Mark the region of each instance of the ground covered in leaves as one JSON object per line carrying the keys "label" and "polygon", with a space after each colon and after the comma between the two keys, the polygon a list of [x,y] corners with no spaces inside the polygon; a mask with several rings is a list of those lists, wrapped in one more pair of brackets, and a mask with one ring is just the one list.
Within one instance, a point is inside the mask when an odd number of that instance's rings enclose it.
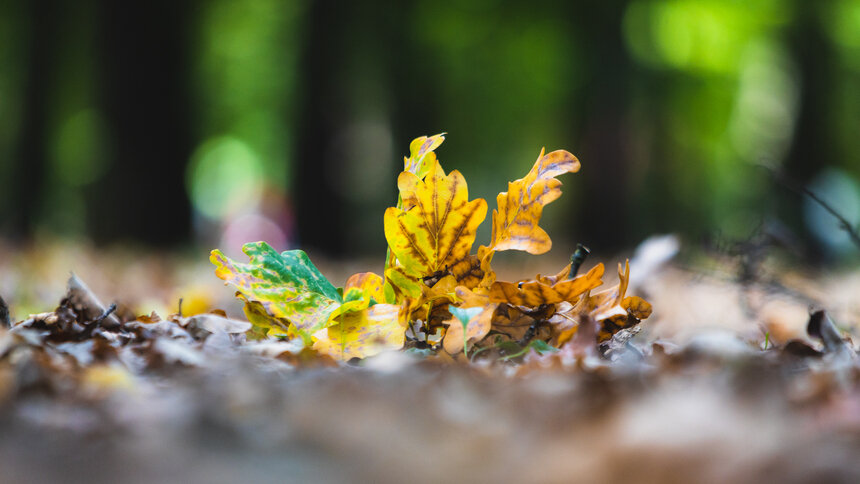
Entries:
{"label": "ground covered in leaves", "polygon": [[[650,263],[648,255],[633,256],[631,288],[654,304],[654,314],[634,331],[620,331],[603,344],[583,330],[558,352],[530,350],[512,358],[475,358],[472,363],[420,352],[389,351],[360,361],[341,362],[290,341],[249,341],[245,333],[250,327],[236,307],[216,299],[200,301],[193,268],[176,265],[185,275],[158,273],[157,267],[124,266],[122,256],[78,249],[74,269],[83,261],[98,261],[104,272],[71,277],[66,288],[35,295],[26,260],[46,259],[63,265],[50,250],[24,251],[0,247],[0,286],[12,317],[0,319],[0,460],[3,482],[495,482],[860,482],[860,369],[855,341],[860,320],[860,273],[802,274],[770,262],[762,263],[750,278],[743,260],[713,259],[662,265]],[[127,301],[127,290],[107,277],[137,281],[136,292],[161,295],[160,312],[141,311],[147,300]],[[182,279],[188,291],[182,315],[170,300],[181,287],[163,288]],[[19,313],[17,302],[44,305],[45,312]],[[44,288],[64,281],[47,273]],[[208,311],[221,306],[229,313]]]}

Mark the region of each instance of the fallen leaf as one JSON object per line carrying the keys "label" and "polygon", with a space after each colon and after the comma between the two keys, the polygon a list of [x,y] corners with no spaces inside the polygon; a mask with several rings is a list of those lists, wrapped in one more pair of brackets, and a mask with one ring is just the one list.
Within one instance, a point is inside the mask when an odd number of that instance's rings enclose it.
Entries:
{"label": "fallen leaf", "polygon": [[246,337],[251,340],[257,340],[269,337],[279,337],[281,336],[291,338],[300,336],[285,318],[278,318],[268,314],[262,304],[256,301],[249,301],[241,292],[237,292],[236,296],[246,302],[243,308],[243,312],[248,320],[252,325],[252,328],[246,333]]}
{"label": "fallen leaf", "polygon": [[[601,343],[609,340],[617,333],[622,330],[632,328],[651,315],[652,309],[651,304],[639,297],[635,296],[625,297],[629,281],[630,271],[630,265],[628,260],[624,266],[618,264],[619,284],[605,291],[582,298],[568,313],[569,317],[573,318],[580,314],[588,314],[598,325],[597,342]],[[577,332],[578,328],[575,327],[563,330],[557,339],[559,346],[564,345]]]}
{"label": "fallen leaf", "polygon": [[381,303],[359,311],[353,311],[339,315],[333,325],[314,334],[314,349],[343,361],[356,357],[363,358],[375,355],[387,350],[395,350],[403,347],[405,340],[405,332],[406,326],[399,318],[400,307],[396,305]]}
{"label": "fallen leaf", "polygon": [[216,275],[226,282],[235,286],[248,302],[258,302],[272,317],[286,320],[306,342],[310,342],[312,334],[326,326],[330,315],[342,302],[341,296],[336,289],[315,267],[304,251],[298,250],[286,251],[280,254],[265,242],[244,244],[243,251],[251,260],[246,264],[233,261],[218,250],[213,250],[210,259],[216,266]]}
{"label": "fallen leaf", "polygon": [[211,333],[218,333],[241,334],[251,329],[252,323],[228,318],[213,314],[208,314],[204,313],[186,318],[180,318],[179,324],[189,329],[201,329]]}
{"label": "fallen leaf", "polygon": [[551,285],[537,280],[519,284],[506,282],[494,282],[489,293],[490,302],[505,302],[513,305],[530,307],[535,308],[541,305],[550,304],[555,304],[565,301],[574,302],[584,293],[601,285],[604,268],[602,263],[597,265],[588,272],[573,279],[560,281]]}

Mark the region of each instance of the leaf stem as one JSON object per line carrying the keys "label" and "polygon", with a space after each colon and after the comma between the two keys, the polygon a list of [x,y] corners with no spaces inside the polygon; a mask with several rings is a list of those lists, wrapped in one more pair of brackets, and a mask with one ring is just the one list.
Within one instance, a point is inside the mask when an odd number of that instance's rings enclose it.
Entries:
{"label": "leaf stem", "polygon": [[467,361],[468,361],[467,345],[467,330],[468,322],[464,324],[461,320],[460,322],[463,327],[463,344],[464,348],[463,349],[464,355]]}

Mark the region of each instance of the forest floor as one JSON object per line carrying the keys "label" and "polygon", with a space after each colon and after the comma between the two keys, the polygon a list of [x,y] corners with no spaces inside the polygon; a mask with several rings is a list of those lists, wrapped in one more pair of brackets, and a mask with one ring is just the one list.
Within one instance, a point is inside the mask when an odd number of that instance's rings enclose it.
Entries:
{"label": "forest floor", "polygon": [[[84,245],[48,244],[24,249],[0,244],[0,293],[11,313],[7,328],[0,317],[0,482],[247,482],[860,482],[860,367],[857,342],[860,331],[860,271],[803,272],[766,257],[752,263],[743,257],[699,257],[653,267],[642,266],[629,291],[650,300],[655,312],[630,339],[608,349],[528,355],[512,362],[478,361],[470,365],[393,351],[350,365],[312,357],[284,341],[248,342],[242,334],[247,328],[232,291],[215,278],[205,257],[95,250]],[[323,272],[337,276],[370,269],[356,264],[319,264]],[[227,318],[204,312],[213,308],[225,309]]]}

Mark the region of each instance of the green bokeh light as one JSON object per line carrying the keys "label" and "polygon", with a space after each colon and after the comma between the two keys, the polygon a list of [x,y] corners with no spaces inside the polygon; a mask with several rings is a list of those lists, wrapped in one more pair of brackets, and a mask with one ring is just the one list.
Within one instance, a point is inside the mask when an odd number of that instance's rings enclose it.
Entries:
{"label": "green bokeh light", "polygon": [[71,115],[60,126],[57,132],[53,148],[54,169],[61,180],[70,185],[79,186],[91,183],[99,179],[104,173],[107,167],[106,160],[106,139],[104,123],[99,113],[92,109],[83,109]]}
{"label": "green bokeh light", "polygon": [[186,183],[193,205],[197,210],[210,219],[217,220],[245,211],[253,210],[259,201],[262,190],[264,173],[262,162],[253,150],[242,140],[228,136],[209,139],[199,146],[192,157],[186,177]]}

